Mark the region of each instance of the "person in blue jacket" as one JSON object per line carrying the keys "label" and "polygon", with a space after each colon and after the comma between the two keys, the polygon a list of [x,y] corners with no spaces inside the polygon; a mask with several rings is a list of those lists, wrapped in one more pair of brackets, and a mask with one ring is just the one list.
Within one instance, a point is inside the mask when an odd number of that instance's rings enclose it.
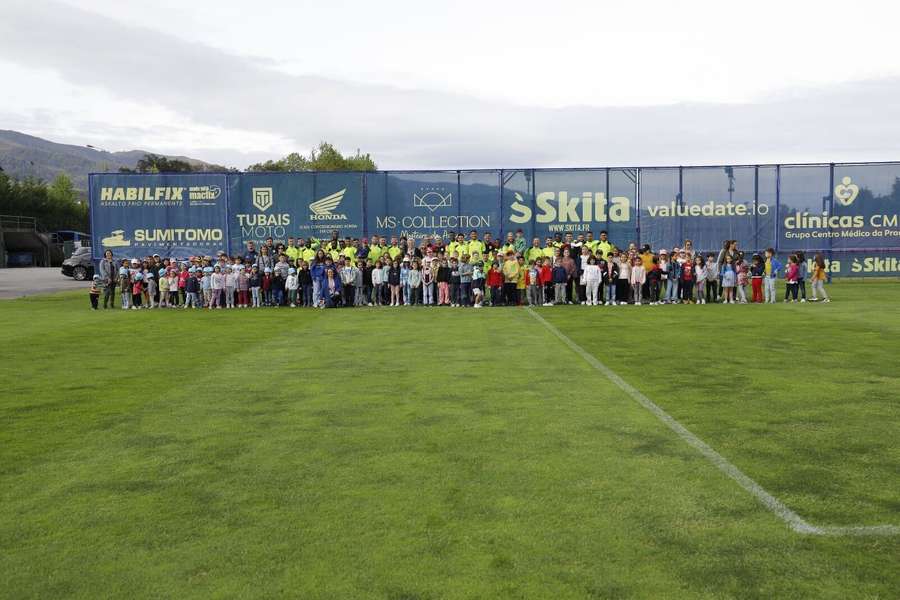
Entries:
{"label": "person in blue jacket", "polygon": [[776,283],[779,273],[783,266],[777,258],[773,248],[769,248],[765,250],[764,273],[764,281],[765,303],[776,303]]}
{"label": "person in blue jacket", "polygon": [[325,276],[325,253],[321,250],[317,252],[316,256],[311,264],[310,271],[313,287],[313,306],[319,306],[322,300],[321,287],[322,282]]}
{"label": "person in blue jacket", "polygon": [[333,267],[330,266],[325,269],[325,276],[321,284],[321,291],[324,298],[324,304],[320,304],[320,307],[326,307],[330,308],[337,307],[342,305],[342,286],[340,277],[338,276]]}

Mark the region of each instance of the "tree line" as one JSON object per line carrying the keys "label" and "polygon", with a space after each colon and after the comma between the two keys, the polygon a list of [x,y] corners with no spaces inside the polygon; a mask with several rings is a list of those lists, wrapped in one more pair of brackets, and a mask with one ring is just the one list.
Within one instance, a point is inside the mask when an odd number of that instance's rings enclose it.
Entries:
{"label": "tree line", "polygon": [[66,230],[89,231],[89,217],[87,201],[83,194],[74,188],[71,178],[66,173],[60,173],[49,183],[29,177],[21,180],[13,179],[0,169],[0,214],[5,215],[34,217],[41,228],[47,231]]}

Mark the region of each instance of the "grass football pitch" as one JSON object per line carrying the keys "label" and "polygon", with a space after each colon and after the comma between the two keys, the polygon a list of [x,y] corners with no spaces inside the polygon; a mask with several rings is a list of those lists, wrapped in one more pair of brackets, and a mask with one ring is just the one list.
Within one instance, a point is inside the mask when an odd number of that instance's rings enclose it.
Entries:
{"label": "grass football pitch", "polygon": [[[528,309],[385,308],[341,310],[89,311],[86,291],[0,302],[0,598],[204,597],[388,598],[897,598],[900,594],[900,534],[802,534],[634,399],[627,385],[650,400],[787,508],[817,528],[900,526],[900,307],[897,281],[831,284],[832,303],[753,306],[556,307]],[[572,346],[579,347],[628,384],[620,386]]]}

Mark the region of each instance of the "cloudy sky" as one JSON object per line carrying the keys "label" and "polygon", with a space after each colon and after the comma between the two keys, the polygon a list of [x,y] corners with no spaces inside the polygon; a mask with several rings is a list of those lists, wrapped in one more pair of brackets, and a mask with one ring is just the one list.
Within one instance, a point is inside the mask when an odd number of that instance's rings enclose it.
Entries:
{"label": "cloudy sky", "polygon": [[757,2],[741,5],[718,2],[457,1],[442,3],[416,1],[240,3],[217,0],[157,0],[152,3],[117,0],[0,0],[0,129],[13,129],[63,142],[120,150],[137,148],[188,155],[241,168],[255,161],[308,149],[324,138],[345,151],[371,152],[381,168],[430,168],[653,165],[885,160],[900,160],[900,8],[886,2]]}

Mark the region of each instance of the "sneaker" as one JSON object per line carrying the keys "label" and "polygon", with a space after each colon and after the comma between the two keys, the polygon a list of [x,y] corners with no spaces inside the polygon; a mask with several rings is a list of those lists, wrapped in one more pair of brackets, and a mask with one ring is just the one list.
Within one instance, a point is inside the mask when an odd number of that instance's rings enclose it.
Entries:
{"label": "sneaker", "polygon": [[799,301],[802,303],[804,303],[808,301],[804,298]]}
{"label": "sneaker", "polygon": [[373,303],[369,302],[367,306],[372,307],[373,305]]}
{"label": "sneaker", "polygon": [[295,304],[291,304],[290,306],[291,308],[295,308],[296,306]]}
{"label": "sneaker", "polygon": [[823,300],[823,303],[829,303],[832,301],[828,298],[827,298]]}

